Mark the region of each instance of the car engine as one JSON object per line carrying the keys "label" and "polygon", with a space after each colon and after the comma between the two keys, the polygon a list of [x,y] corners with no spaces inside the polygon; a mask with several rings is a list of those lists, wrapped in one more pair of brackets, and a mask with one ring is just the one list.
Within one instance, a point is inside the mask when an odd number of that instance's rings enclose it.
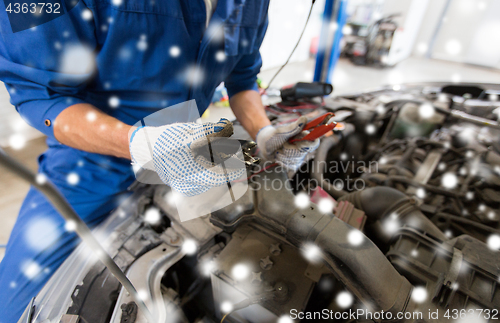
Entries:
{"label": "car engine", "polygon": [[[104,224],[94,231],[115,261],[132,282],[158,322],[319,322],[335,320],[349,322],[490,322],[500,319],[500,129],[498,122],[500,115],[500,87],[488,84],[409,84],[325,99],[296,97],[269,104],[266,108],[272,124],[285,123],[305,114],[310,120],[331,111],[337,126],[322,139],[319,147],[295,174],[289,174],[278,165],[265,162],[248,166],[248,191],[234,203],[203,217],[181,223],[175,205],[175,196],[168,186],[135,183],[131,188],[133,195],[116,210]],[[139,323],[146,321],[132,298],[102,264],[95,259],[84,246],[80,246],[60,268],[26,311],[20,322],[25,322],[31,312],[31,322]],[[258,156],[258,148],[248,141],[242,143],[254,162]]]}

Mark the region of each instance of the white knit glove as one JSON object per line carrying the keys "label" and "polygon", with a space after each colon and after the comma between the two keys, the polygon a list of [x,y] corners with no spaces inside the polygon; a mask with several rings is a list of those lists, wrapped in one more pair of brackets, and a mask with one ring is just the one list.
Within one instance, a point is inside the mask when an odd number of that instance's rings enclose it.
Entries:
{"label": "white knit glove", "polygon": [[277,162],[290,171],[297,171],[302,164],[307,154],[315,150],[319,145],[319,139],[312,141],[302,141],[291,144],[287,141],[294,136],[303,136],[307,134],[307,132],[302,130],[307,122],[307,118],[303,116],[294,122],[278,126],[274,126],[270,125],[263,128],[259,131],[256,137],[256,142],[264,157],[270,160],[274,159]]}
{"label": "white knit glove", "polygon": [[233,134],[232,123],[226,119],[222,119],[218,122],[201,124],[191,123],[179,123],[158,127],[138,127],[131,136],[129,147],[133,163],[143,168],[155,171],[163,182],[176,190],[185,196],[194,196],[205,192],[211,188],[223,185],[240,177],[245,171],[244,163],[240,159],[233,155],[222,164],[214,164],[202,155],[195,154],[198,148],[207,144],[209,139],[211,143],[226,139]]}

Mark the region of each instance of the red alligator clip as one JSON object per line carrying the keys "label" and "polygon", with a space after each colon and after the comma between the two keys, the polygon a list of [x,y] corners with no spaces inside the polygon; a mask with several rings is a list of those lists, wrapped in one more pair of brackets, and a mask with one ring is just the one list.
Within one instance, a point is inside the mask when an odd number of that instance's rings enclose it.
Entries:
{"label": "red alligator clip", "polygon": [[334,129],[337,124],[336,122],[332,122],[328,124],[329,120],[334,116],[334,113],[329,112],[307,123],[303,129],[309,131],[309,133],[303,137],[299,138],[294,137],[289,140],[290,143],[298,142],[303,141],[313,141],[321,137],[330,131]]}

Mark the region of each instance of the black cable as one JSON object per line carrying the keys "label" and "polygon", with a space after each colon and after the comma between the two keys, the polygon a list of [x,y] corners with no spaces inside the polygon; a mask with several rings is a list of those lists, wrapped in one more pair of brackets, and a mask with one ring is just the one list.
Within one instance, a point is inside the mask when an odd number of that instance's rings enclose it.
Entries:
{"label": "black cable", "polygon": [[285,63],[284,63],[274,75],[269,82],[267,88],[266,86],[266,90],[270,87],[272,83],[277,76],[289,62],[295,51],[300,43],[301,40],[305,31],[311,16],[315,0],[313,0],[311,4],[310,8],[304,27],[296,44]]}
{"label": "black cable", "polygon": [[467,218],[465,218],[447,213],[443,212],[440,212],[435,215],[433,219],[436,218],[436,219],[443,218],[448,219],[446,220],[458,222],[475,228],[482,231],[494,234],[499,234],[500,230],[494,228],[478,222]]}

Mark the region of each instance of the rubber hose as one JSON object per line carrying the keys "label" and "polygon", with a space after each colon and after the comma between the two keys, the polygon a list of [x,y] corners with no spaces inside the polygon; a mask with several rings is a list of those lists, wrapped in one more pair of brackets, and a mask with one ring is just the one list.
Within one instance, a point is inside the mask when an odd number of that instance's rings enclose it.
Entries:
{"label": "rubber hose", "polygon": [[[401,213],[397,213],[398,218],[407,225],[423,231],[442,241],[448,240],[442,231],[416,207],[401,208],[404,206],[409,206],[411,199],[404,193],[396,189],[389,187],[372,187],[364,190],[351,193],[339,199],[351,202],[356,208],[364,211],[370,222],[381,222],[391,214],[396,208],[406,210]],[[384,237],[379,237],[384,240]]]}
{"label": "rubber hose", "polygon": [[327,164],[326,158],[330,149],[336,146],[340,143],[341,137],[337,135],[333,135],[325,138],[321,141],[320,145],[316,151],[315,157],[312,166],[311,177],[318,181],[319,186],[322,188],[334,198],[338,199],[349,193],[342,189],[338,189],[328,181],[324,179],[324,174],[325,168]]}

